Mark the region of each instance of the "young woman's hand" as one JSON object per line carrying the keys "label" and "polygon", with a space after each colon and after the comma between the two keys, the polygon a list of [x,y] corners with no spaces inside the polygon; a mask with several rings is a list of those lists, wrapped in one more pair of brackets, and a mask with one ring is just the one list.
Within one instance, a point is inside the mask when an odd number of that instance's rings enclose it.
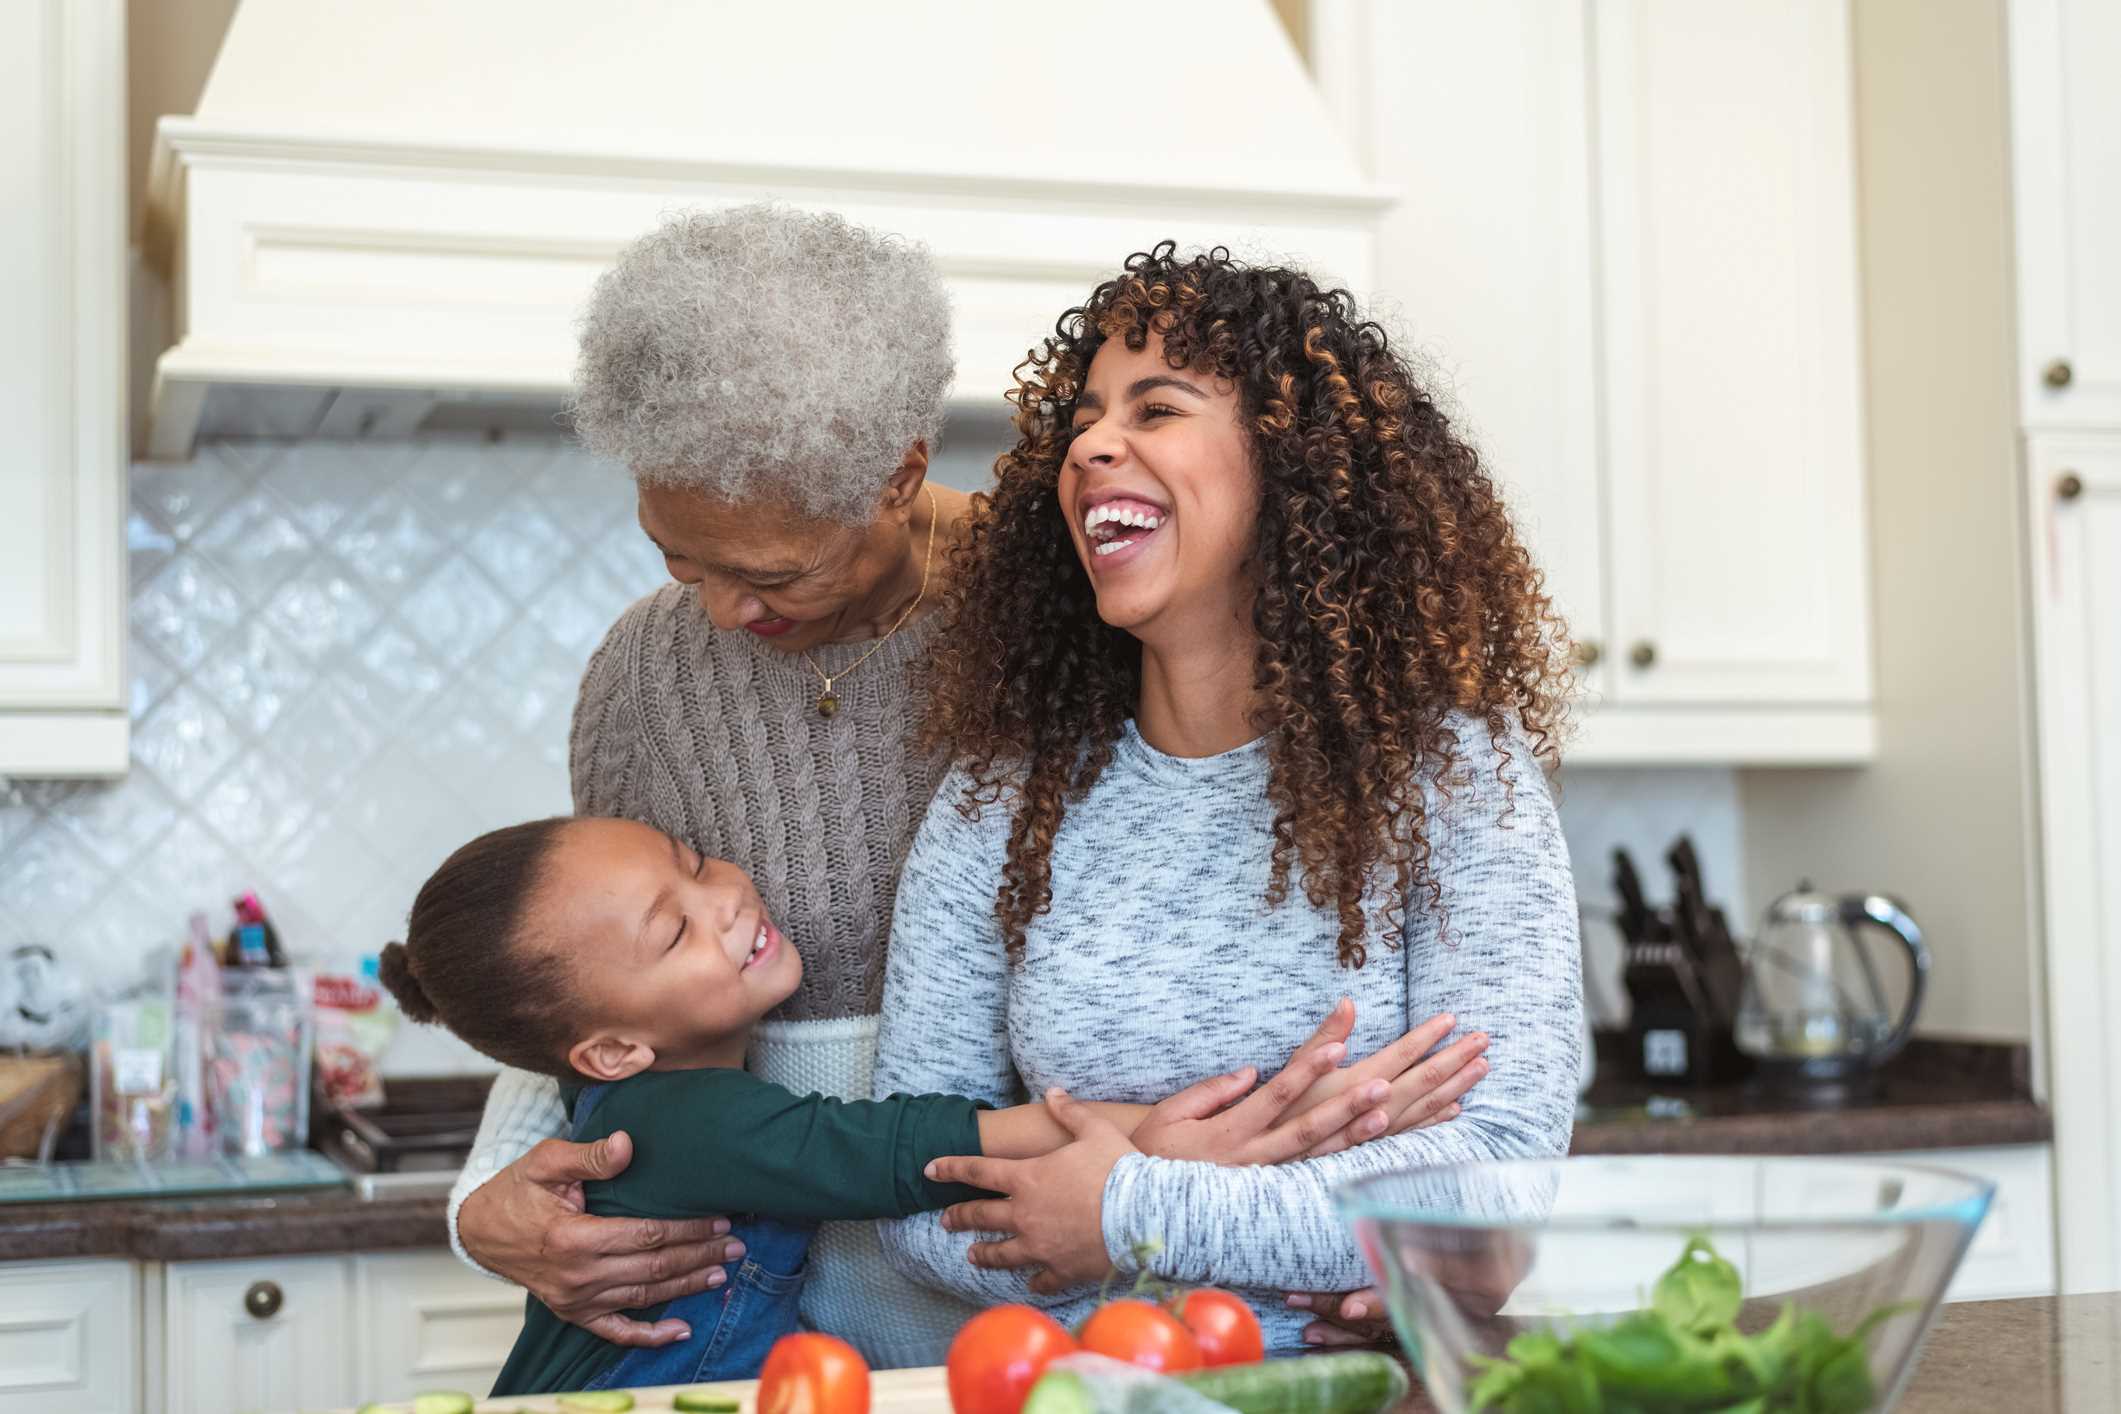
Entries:
{"label": "young woman's hand", "polygon": [[1386,1077],[1341,1082],[1329,1096],[1312,1093],[1335,1074],[1355,1018],[1354,1003],[1344,998],[1278,1074],[1254,1091],[1257,1072],[1250,1066],[1196,1083],[1156,1105],[1132,1132],[1134,1146],[1152,1156],[1236,1165],[1274,1164],[1338,1151],[1386,1132],[1392,1118],[1384,1108],[1391,1088]]}
{"label": "young woman's hand", "polygon": [[1291,1114],[1300,1121],[1314,1107],[1330,1107],[1337,1114],[1351,1089],[1369,1090],[1377,1081],[1389,1082],[1389,1096],[1380,1104],[1389,1121],[1379,1132],[1393,1135],[1455,1119],[1458,1113],[1457,1101],[1488,1073],[1486,1034],[1471,1032],[1444,1049],[1428,1054],[1456,1025],[1455,1017],[1440,1013],[1368,1057],[1319,1077]]}
{"label": "young woman's hand", "polygon": [[743,1244],[725,1238],[731,1227],[726,1219],[649,1220],[587,1216],[582,1184],[621,1173],[632,1160],[630,1138],[622,1132],[586,1145],[551,1139],[542,1142],[468,1196],[459,1210],[458,1235],[466,1251],[484,1267],[527,1289],[561,1318],[621,1346],[656,1347],[687,1337],[688,1327],[674,1318],[647,1325],[618,1313],[724,1284],[723,1265],[743,1256]]}
{"label": "young woman's hand", "polygon": [[967,1156],[941,1157],[928,1164],[925,1175],[933,1181],[962,1183],[1000,1193],[1004,1197],[964,1202],[942,1210],[941,1223],[945,1230],[1002,1234],[1001,1240],[976,1242],[967,1253],[973,1265],[990,1269],[1043,1268],[1029,1282],[1033,1290],[1049,1295],[1103,1277],[1111,1268],[1102,1230],[1102,1197],[1107,1178],[1120,1157],[1136,1150],[1121,1129],[1056,1087],[1045,1095],[1048,1110],[1077,1138],[1071,1143],[1040,1158],[1014,1160]]}

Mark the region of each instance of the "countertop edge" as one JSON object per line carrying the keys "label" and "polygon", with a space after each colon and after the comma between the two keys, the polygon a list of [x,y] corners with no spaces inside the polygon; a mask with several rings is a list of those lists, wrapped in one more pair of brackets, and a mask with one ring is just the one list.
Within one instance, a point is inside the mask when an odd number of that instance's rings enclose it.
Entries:
{"label": "countertop edge", "polygon": [[[1579,1124],[1572,1137],[1571,1154],[1833,1154],[1978,1148],[2051,1143],[2054,1119],[2046,1108],[2027,1097],[1930,1105],[1888,1106],[1812,1112],[1707,1116],[1677,1120],[1607,1121]],[[1793,1147],[1790,1126],[1792,1119],[1810,1120],[1801,1142]]]}

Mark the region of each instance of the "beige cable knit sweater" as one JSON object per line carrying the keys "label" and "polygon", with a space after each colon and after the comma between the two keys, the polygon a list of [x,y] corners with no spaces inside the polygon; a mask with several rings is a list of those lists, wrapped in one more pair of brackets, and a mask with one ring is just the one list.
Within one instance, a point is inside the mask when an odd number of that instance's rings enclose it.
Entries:
{"label": "beige cable knit sweater", "polygon": [[[828,720],[815,711],[819,680],[800,658],[777,651],[747,632],[716,631],[687,587],[674,583],[633,605],[610,631],[584,673],[571,736],[570,767],[576,813],[642,820],[749,871],[777,923],[802,954],[802,986],[757,1032],[749,1068],[796,1091],[868,1099],[885,965],[885,947],[900,870],[941,774],[939,761],[917,752],[913,674],[924,661],[939,620],[919,616],[835,688],[841,710]],[[902,1278],[882,1257],[872,1223],[827,1223],[813,1247],[802,1307],[806,1322],[846,1337],[880,1367],[922,1360],[966,1318],[968,1306]],[[554,1081],[504,1069],[489,1098],[477,1145],[449,1201],[451,1238],[463,1198],[542,1139],[565,1132]],[[852,663],[868,646],[849,643],[815,654],[826,671]]]}

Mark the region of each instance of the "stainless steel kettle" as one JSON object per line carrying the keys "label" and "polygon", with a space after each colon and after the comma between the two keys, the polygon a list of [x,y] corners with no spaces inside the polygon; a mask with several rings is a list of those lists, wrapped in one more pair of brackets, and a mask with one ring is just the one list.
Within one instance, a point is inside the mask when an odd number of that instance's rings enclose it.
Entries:
{"label": "stainless steel kettle", "polygon": [[[1827,1087],[1856,1084],[1905,1046],[1924,998],[1931,959],[1918,927],[1899,902],[1881,895],[1831,896],[1802,886],[1774,901],[1747,956],[1747,972],[1734,1025],[1735,1046],[1761,1063],[1766,1078]],[[1893,1018],[1865,935],[1881,933],[1906,951],[1911,977],[1899,1017]]]}

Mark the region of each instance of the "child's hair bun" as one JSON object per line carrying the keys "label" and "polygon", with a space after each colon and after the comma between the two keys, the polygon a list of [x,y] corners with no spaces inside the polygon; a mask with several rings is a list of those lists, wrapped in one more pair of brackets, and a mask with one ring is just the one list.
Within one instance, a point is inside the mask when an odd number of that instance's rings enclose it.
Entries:
{"label": "child's hair bun", "polygon": [[379,978],[396,1000],[403,1013],[415,1022],[432,1025],[439,1019],[439,1013],[412,970],[410,954],[402,942],[393,941],[385,946],[380,953],[378,965]]}

